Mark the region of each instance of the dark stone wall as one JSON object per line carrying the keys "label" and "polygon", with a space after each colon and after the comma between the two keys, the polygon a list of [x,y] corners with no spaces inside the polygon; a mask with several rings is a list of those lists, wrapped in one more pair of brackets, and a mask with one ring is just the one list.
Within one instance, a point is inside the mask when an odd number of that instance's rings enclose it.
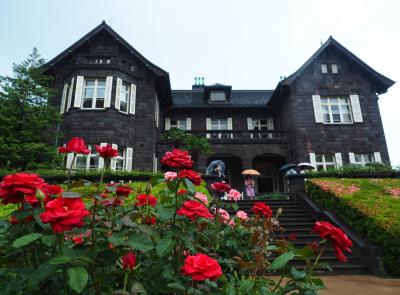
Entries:
{"label": "dark stone wall", "polygon": [[[383,163],[390,163],[387,147],[378,105],[378,98],[372,83],[359,69],[344,56],[332,50],[327,50],[304,71],[290,87],[290,95],[282,102],[281,112],[282,122],[288,129],[292,130],[292,144],[293,158],[295,162],[309,161],[309,152],[326,153],[341,152],[344,164],[349,163],[348,152],[361,153],[367,153],[380,152]],[[314,113],[312,98],[316,94],[323,96],[348,96],[352,94],[358,94],[363,118],[363,122],[344,125],[332,125],[316,123]],[[338,64],[339,68],[339,74],[321,74],[321,63]]]}

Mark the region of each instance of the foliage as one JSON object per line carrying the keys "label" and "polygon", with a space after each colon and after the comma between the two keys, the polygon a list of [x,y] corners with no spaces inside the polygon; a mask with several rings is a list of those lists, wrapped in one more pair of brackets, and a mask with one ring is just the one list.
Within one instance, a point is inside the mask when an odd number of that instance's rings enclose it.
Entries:
{"label": "foliage", "polygon": [[332,177],[346,175],[358,174],[363,175],[361,174],[388,173],[393,173],[397,170],[393,170],[391,166],[386,164],[378,163],[369,163],[364,166],[358,165],[344,165],[343,167],[327,170],[329,171],[322,171],[324,170],[319,171],[313,170],[315,171],[307,171],[307,176],[312,177]]}
{"label": "foliage", "polygon": [[57,133],[56,126],[59,121],[59,114],[49,103],[49,98],[53,95],[53,91],[49,86],[50,82],[49,77],[43,76],[41,67],[44,63],[44,58],[42,60],[35,47],[29,57],[19,64],[13,64],[14,77],[0,76],[0,166],[7,167],[26,169],[30,163],[46,163],[49,167],[52,163],[56,156],[56,152],[53,146],[56,140]]}
{"label": "foliage", "polygon": [[267,194],[259,195],[257,198],[260,200],[282,200],[290,198],[286,195],[282,193],[265,193]]}
{"label": "foliage", "polygon": [[400,179],[312,179],[307,182],[307,190],[311,198],[318,202],[324,207],[333,211],[357,231],[365,236],[374,243],[384,248],[384,263],[387,270],[394,275],[400,275]]}
{"label": "foliage", "polygon": [[164,135],[164,139],[179,144],[181,149],[185,150],[193,154],[197,154],[201,153],[206,154],[211,154],[212,149],[210,144],[206,138],[194,135],[182,130],[175,128],[170,129],[172,130],[167,131]]}

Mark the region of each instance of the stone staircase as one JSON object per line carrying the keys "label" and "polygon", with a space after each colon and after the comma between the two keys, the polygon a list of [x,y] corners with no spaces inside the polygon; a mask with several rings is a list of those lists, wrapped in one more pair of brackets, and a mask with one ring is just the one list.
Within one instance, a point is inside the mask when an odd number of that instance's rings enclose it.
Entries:
{"label": "stone staircase", "polygon": [[[279,218],[280,225],[286,230],[282,233],[278,232],[276,234],[277,238],[285,238],[287,241],[290,234],[296,234],[296,240],[291,242],[298,248],[302,247],[307,244],[313,241],[320,241],[318,235],[311,233],[312,228],[316,221],[303,205],[292,200],[288,199],[289,200],[261,200],[269,205],[275,214],[278,208],[282,208],[283,210]],[[364,274],[368,273],[368,267],[362,260],[360,255],[353,249],[353,253],[346,254],[348,261],[344,263],[338,261],[331,245],[329,243],[329,247],[326,248],[320,260],[324,264],[328,264],[333,271],[329,271],[324,265],[316,269],[315,272],[319,274]],[[238,203],[239,209],[244,211],[251,215],[252,215],[251,207],[253,206],[254,202],[258,202],[258,200],[240,200]],[[304,266],[304,262],[300,260],[294,260],[291,264],[300,268]]]}

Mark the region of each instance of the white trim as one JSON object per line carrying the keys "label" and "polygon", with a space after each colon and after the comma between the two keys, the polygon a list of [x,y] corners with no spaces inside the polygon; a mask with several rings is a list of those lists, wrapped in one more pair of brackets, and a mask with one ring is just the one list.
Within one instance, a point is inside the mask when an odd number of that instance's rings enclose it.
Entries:
{"label": "white trim", "polygon": [[157,159],[156,154],[153,154],[153,173],[156,173],[158,169],[157,165],[158,163],[158,157]]}
{"label": "white trim", "polygon": [[82,98],[83,93],[83,89],[84,77],[82,76],[77,76],[76,83],[76,87],[74,101],[74,107],[81,108]]}
{"label": "white trim", "polygon": [[380,152],[374,152],[374,162],[377,163],[382,163],[381,156]]}
{"label": "white trim", "polygon": [[337,74],[338,72],[338,68],[337,64],[331,64],[331,71],[333,74]]}
{"label": "white trim", "polygon": [[355,158],[355,154],[351,152],[348,153],[349,159],[349,163],[352,164],[356,164]]}
{"label": "white trim", "polygon": [[[211,130],[211,118],[206,118],[206,130]],[[209,134],[208,132],[206,135],[207,138],[210,138],[211,136],[210,132]]]}
{"label": "white trim", "polygon": [[[115,171],[116,169],[116,160],[117,159],[113,158],[111,160],[111,170]],[[116,144],[112,144],[112,148],[115,149],[119,150],[118,149],[118,145]]]}
{"label": "white trim", "polygon": [[65,109],[66,98],[67,94],[68,87],[68,83],[65,83],[63,88],[61,102],[60,110],[60,114],[63,114]]}
{"label": "white trim", "polygon": [[[99,155],[99,163],[98,168],[99,170],[104,168],[104,161],[103,157],[100,157]],[[100,143],[100,147],[105,147],[107,144],[108,143]]]}
{"label": "white trim", "polygon": [[189,117],[187,118],[186,119],[186,130],[191,130],[191,118]]}
{"label": "white trim", "polygon": [[105,93],[104,102],[104,108],[109,108],[111,104],[111,100],[112,86],[113,77],[111,76],[107,76],[106,79]]}
{"label": "white trim", "polygon": [[66,164],[66,168],[67,170],[70,169],[74,156],[74,153],[68,153],[67,155]]}
{"label": "white trim", "polygon": [[157,93],[156,92],[155,99],[155,124],[158,129],[159,126],[159,111],[160,109],[158,97]]}
{"label": "white trim", "polygon": [[336,168],[339,168],[343,166],[342,156],[341,153],[335,153],[335,156]]}
{"label": "white trim", "polygon": [[66,112],[67,111],[70,109],[72,100],[72,96],[74,87],[75,78],[73,77],[72,77],[70,86],[68,92],[68,99]]}
{"label": "white trim", "polygon": [[267,120],[267,129],[270,130],[274,130],[274,121],[273,117],[269,117]]}
{"label": "white trim", "polygon": [[129,109],[129,113],[131,114],[135,114],[136,108],[136,86],[135,84],[131,84],[130,91],[130,96]]}
{"label": "white trim", "polygon": [[315,153],[310,153],[309,152],[310,162],[314,167],[317,167],[316,162],[316,158]]}
{"label": "white trim", "polygon": [[164,127],[166,131],[170,130],[171,129],[170,125],[171,127],[171,122],[170,124],[171,121],[169,117],[165,117],[165,125]]}
{"label": "white trim", "polygon": [[322,123],[323,121],[323,116],[321,102],[320,95],[312,95],[313,106],[314,110],[315,120],[316,123]]}
{"label": "white trim", "polygon": [[116,84],[115,101],[115,108],[118,110],[120,110],[120,95],[122,84],[122,80],[121,78],[117,78],[116,80]]}
{"label": "white trim", "polygon": [[328,68],[327,64],[321,64],[321,70],[322,74],[327,74],[328,72]]}
{"label": "white trim", "polygon": [[251,117],[248,117],[247,120],[247,126],[248,130],[253,130],[253,121]]}
{"label": "white trim", "polygon": [[354,122],[363,122],[363,119],[358,95],[350,95],[351,108],[352,108]]}
{"label": "white trim", "polygon": [[126,150],[125,168],[126,171],[131,171],[132,169],[133,152],[133,148],[127,147]]}

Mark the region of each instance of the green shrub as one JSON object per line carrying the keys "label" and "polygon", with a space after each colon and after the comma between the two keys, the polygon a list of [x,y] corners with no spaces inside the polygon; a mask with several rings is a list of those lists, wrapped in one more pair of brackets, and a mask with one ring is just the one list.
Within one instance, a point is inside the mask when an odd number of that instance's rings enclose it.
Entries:
{"label": "green shrub", "polygon": [[312,179],[307,182],[306,187],[311,198],[320,204],[325,208],[333,211],[358,232],[365,236],[372,242],[380,246],[384,249],[384,264],[388,272],[393,275],[400,275],[400,198],[390,194],[389,189],[400,190],[400,179]]}
{"label": "green shrub", "polygon": [[260,200],[282,200],[290,198],[286,195],[281,193],[265,193],[267,194],[259,195],[258,198]]}
{"label": "green shrub", "polygon": [[344,175],[358,174],[389,173],[395,173],[396,171],[390,165],[379,163],[369,163],[364,166],[356,165],[352,164],[343,166],[343,167],[328,170],[328,171],[307,171],[308,176],[313,177],[332,177]]}

